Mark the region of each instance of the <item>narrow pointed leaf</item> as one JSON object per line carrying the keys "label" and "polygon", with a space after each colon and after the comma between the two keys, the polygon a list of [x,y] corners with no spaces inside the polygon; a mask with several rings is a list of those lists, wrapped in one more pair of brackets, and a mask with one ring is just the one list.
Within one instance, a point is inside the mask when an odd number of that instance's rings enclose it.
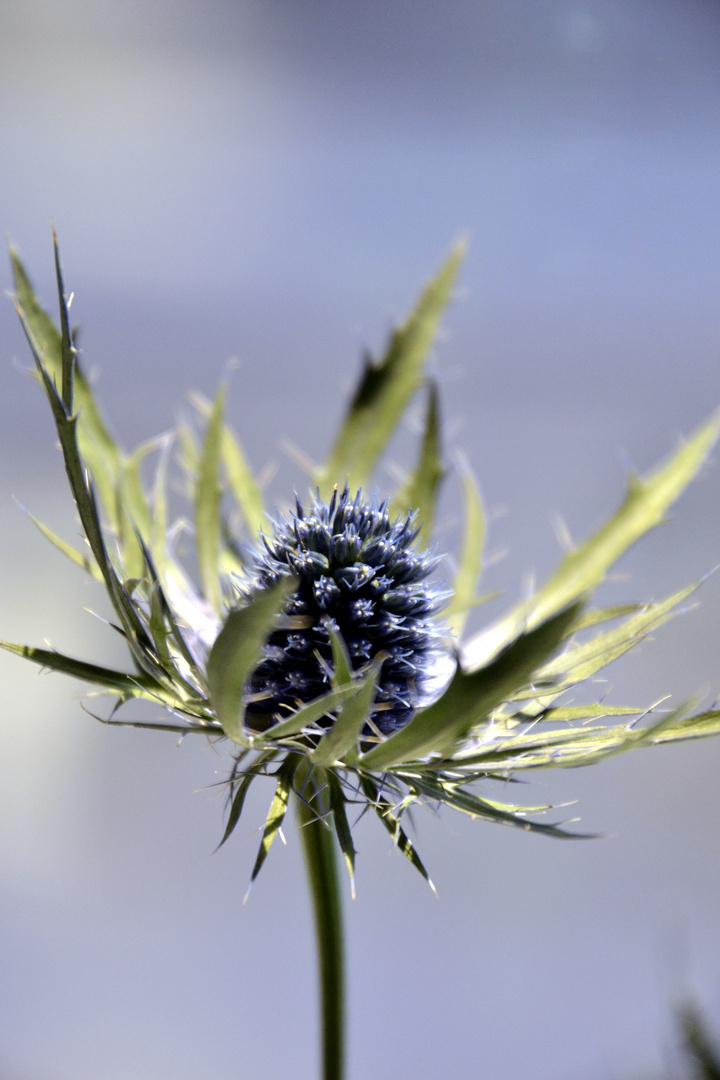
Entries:
{"label": "narrow pointed leaf", "polygon": [[[118,525],[115,500],[115,494],[122,454],[102,418],[89,382],[76,358],[72,366],[72,393],[63,384],[63,338],[52,320],[40,305],[22,264],[16,251],[11,248],[10,252],[18,307],[30,342],[49,374],[62,399],[69,398],[78,417],[78,443],[81,455],[91,472],[105,511],[112,526],[117,531]],[[62,278],[58,278],[59,295],[64,296]],[[62,304],[63,319],[67,318],[66,304]],[[65,378],[67,383],[68,367],[66,363]]]}
{"label": "narrow pointed leaf", "polygon": [[133,524],[134,528],[138,530],[147,544],[151,525],[151,514],[140,472],[142,463],[148,455],[158,450],[162,443],[162,437],[151,439],[142,444],[123,462],[122,475],[122,504]]}
{"label": "narrow pointed leaf", "polygon": [[[53,321],[40,304],[16,250],[11,246],[9,251],[14,281],[15,293],[19,305],[22,309],[41,357],[56,378],[56,385],[61,386],[62,362],[61,335]],[[75,379],[77,383],[80,378],[76,372]]]}
{"label": "narrow pointed leaf", "polygon": [[[262,492],[253,474],[243,449],[235,434],[228,424],[223,424],[221,436],[221,456],[230,489],[240,509],[250,536],[254,538],[266,525]],[[200,414],[207,420],[211,417],[212,407],[205,397],[194,392],[191,396],[191,401]]]}
{"label": "narrow pointed leaf", "polygon": [[[508,735],[502,725],[494,725],[487,730],[472,753],[463,753],[455,759],[455,764],[461,764],[464,769],[473,768],[481,775],[507,777],[510,772],[522,768],[535,768],[551,762],[557,746],[563,752],[574,743],[588,745],[604,739],[608,733],[617,730],[606,726],[555,729],[549,730],[539,724],[534,726],[530,734]],[[627,730],[621,726],[618,731]]]}
{"label": "narrow pointed leaf", "polygon": [[644,477],[632,479],[626,498],[615,515],[588,540],[566,556],[555,573],[532,599],[519,605],[506,616],[471,640],[463,649],[464,666],[471,671],[484,662],[516,636],[519,628],[525,626],[531,628],[595,588],[618,558],[644,534],[662,521],[668,508],[679,496],[700,469],[720,431],[720,413],[715,413],[665,462]]}
{"label": "narrow pointed leaf", "polygon": [[475,726],[487,718],[494,709],[531,681],[533,674],[544,659],[558,647],[578,613],[578,606],[574,605],[538,628],[520,637],[484,669],[467,675],[459,668],[448,688],[439,700],[427,708],[418,712],[408,724],[361,758],[361,766],[381,771],[403,762],[424,757],[435,752],[446,753]]}
{"label": "narrow pointed leaf", "polygon": [[690,739],[710,736],[720,734],[720,710],[713,709],[688,717],[675,719],[661,730],[653,734],[648,741],[654,744],[662,744]]}
{"label": "narrow pointed leaf", "polygon": [[542,718],[543,722],[550,723],[556,722],[561,723],[573,722],[578,720],[593,719],[599,719],[604,717],[619,716],[640,715],[644,710],[630,706],[614,706],[599,702],[575,706],[552,706],[543,713]]}
{"label": "narrow pointed leaf", "polygon": [[424,777],[414,785],[419,793],[450,806],[459,811],[492,823],[507,825],[519,828],[527,832],[533,832],[560,839],[585,839],[596,838],[596,834],[591,834],[567,831],[563,825],[538,822],[527,816],[555,809],[551,806],[527,807],[502,803],[494,800],[484,799],[461,787],[450,787]]}
{"label": "narrow pointed leaf", "polygon": [[566,767],[577,767],[598,762],[635,748],[651,745],[659,740],[664,732],[672,728],[687,710],[687,705],[683,704],[655,723],[646,727],[619,726],[598,734],[595,740],[589,739],[585,745],[578,739],[566,751],[562,744],[555,746],[555,753],[561,759],[556,763]]}
{"label": "narrow pointed leaf", "polygon": [[239,782],[234,793],[228,818],[227,824],[217,850],[226,842],[234,830],[241,816],[247,794],[253,779],[255,778],[253,774],[249,773],[243,776]]}
{"label": "narrow pointed leaf", "polygon": [[34,648],[0,640],[0,647],[19,656],[29,660],[47,669],[63,673],[87,682],[119,691],[128,696],[137,696],[144,693],[153,684],[141,676],[131,675],[75,659],[52,650]]}
{"label": "narrow pointed leaf", "polygon": [[382,659],[373,663],[365,676],[356,682],[357,687],[356,692],[345,700],[339,709],[337,717],[331,728],[325,733],[310,756],[314,764],[321,766],[331,765],[341,760],[348,751],[357,746],[360,734],[367,721],[376,695],[377,681],[382,664]]}
{"label": "narrow pointed leaf", "polygon": [[329,622],[326,627],[331,643],[333,662],[333,674],[332,679],[333,687],[337,689],[351,682],[354,678],[348,651],[342,636]]}
{"label": "narrow pointed leaf", "polygon": [[292,776],[297,764],[290,754],[278,771],[275,794],[266,820],[262,840],[251,876],[251,884],[255,881],[269,852],[270,848],[282,825],[286,814],[292,783]]}
{"label": "narrow pointed leaf", "polygon": [[425,547],[430,543],[433,534],[436,504],[439,488],[446,471],[442,462],[439,408],[437,384],[431,380],[428,389],[428,406],[424,433],[418,462],[415,469],[401,489],[393,498],[392,503],[400,517],[417,510],[417,523],[421,528],[421,542]]}
{"label": "narrow pointed leaf", "polygon": [[595,763],[635,748],[717,734],[720,730],[720,713],[709,712],[696,717],[682,718],[688,707],[684,705],[671,711],[663,718],[650,725],[638,726],[634,723],[612,727],[594,726],[544,732],[536,728],[531,734],[500,741],[472,755],[467,762],[480,769],[514,772],[525,769],[557,767],[562,768],[573,768]]}
{"label": "narrow pointed leaf", "polygon": [[167,501],[167,469],[170,445],[167,439],[161,448],[154,483],[149,538],[149,546],[159,579],[164,582],[169,566],[167,547],[168,524]]}
{"label": "narrow pointed leaf", "polygon": [[357,689],[355,683],[348,683],[343,687],[332,691],[304,705],[285,720],[275,725],[258,737],[258,741],[274,741],[292,736],[313,725],[323,717],[333,712],[348,698],[356,693]]}
{"label": "narrow pointed leaf", "polygon": [[148,630],[152,639],[159,660],[169,677],[179,679],[179,675],[170,655],[168,644],[168,640],[172,635],[172,628],[166,623],[165,612],[166,606],[163,602],[162,592],[158,583],[151,587],[150,604],[150,616],[148,624]]}
{"label": "narrow pointed leaf", "polygon": [[249,536],[253,539],[266,525],[266,520],[262,492],[250,468],[241,445],[228,425],[223,425],[221,448],[222,458],[230,488],[244,518]]}
{"label": "narrow pointed leaf", "polygon": [[287,577],[260,593],[246,606],[230,613],[209,654],[207,665],[207,680],[212,704],[227,736],[240,745],[245,745],[247,740],[242,727],[243,702],[242,698],[243,688],[259,661],[263,645],[271,632],[276,615],[281,611],[290,594],[298,586],[295,578]]}
{"label": "narrow pointed leaf", "polygon": [[422,382],[424,365],[444,310],[447,305],[465,248],[463,244],[457,244],[437,275],[424,290],[416,307],[406,321],[393,333],[386,353],[378,363],[368,358],[346,416],[326,464],[318,470],[315,478],[325,496],[329,494],[335,484],[343,485],[347,479],[353,488],[366,486],[378,460],[400,420],[407,405]]}
{"label": "narrow pointed leaf", "polygon": [[192,479],[192,486],[194,487],[198,471],[201,449],[196,434],[188,424],[180,423],[177,428],[177,434],[180,447],[180,465],[188,480]]}
{"label": "narrow pointed leaf", "polygon": [[672,617],[673,609],[696,590],[698,582],[680,590],[660,603],[650,604],[646,608],[624,620],[620,626],[597,635],[588,641],[572,647],[539,669],[537,675],[539,682],[557,679],[567,674],[571,676],[571,681],[575,683],[583,681],[632,648],[650,632]]}
{"label": "narrow pointed leaf", "polygon": [[195,521],[198,567],[204,595],[217,614],[221,609],[221,592],[218,568],[220,541],[220,513],[221,487],[219,474],[225,390],[221,387],[218,391],[207,425],[198,467],[195,497]]}
{"label": "narrow pointed leaf", "polygon": [[393,808],[390,802],[379,794],[377,786],[369,777],[361,777],[361,784],[368,799],[375,810],[378,817],[391,836],[396,846],[427,882],[431,889],[436,892],[435,887],[423,863],[414,846],[403,829],[398,818],[392,812]]}
{"label": "narrow pointed leaf", "polygon": [[482,568],[485,528],[485,524],[482,504],[475,480],[468,467],[463,465],[460,470],[464,493],[465,520],[462,547],[457,570],[453,584],[453,595],[444,613],[444,618],[450,626],[456,637],[460,637],[469,613],[478,601],[476,592]]}
{"label": "narrow pointed leaf", "polygon": [[355,896],[354,876],[355,858],[356,853],[345,807],[345,798],[340,781],[334,770],[327,770],[326,777],[328,796],[336,834],[341,851],[344,857],[350,879],[352,896]]}
{"label": "narrow pointed leaf", "polygon": [[69,544],[60,537],[39,519],[27,510],[26,512],[29,518],[49,541],[74,563],[83,569],[97,581],[104,581],[103,576],[91,555],[85,555]]}
{"label": "narrow pointed leaf", "polygon": [[253,763],[252,768],[243,774],[235,785],[226,826],[222,839],[215,850],[219,850],[231,835],[240,819],[246,798],[250,787],[254,779],[261,775],[264,767],[276,757],[278,751],[270,750],[260,755]]}
{"label": "narrow pointed leaf", "polygon": [[[164,559],[164,547],[166,539],[166,521],[164,515],[164,490],[160,492],[160,510],[162,517],[161,525],[163,532],[161,546],[157,542],[157,531],[143,484],[140,470],[143,462],[150,453],[162,448],[165,440],[162,436],[148,440],[142,444],[128,457],[120,462],[117,499],[117,515],[119,526],[119,541],[123,569],[127,575],[142,577],[145,571],[145,548],[153,552],[156,568],[159,564],[155,552],[156,546],[161,548],[161,563]],[[156,499],[158,484],[164,482],[164,460],[167,455],[162,452],[156,478]]]}
{"label": "narrow pointed leaf", "polygon": [[78,448],[77,431],[77,417],[68,415],[55,383],[43,363],[38,346],[24,312],[16,301],[16,307],[35,361],[38,372],[53,413],[68,478],[82,524],[92,552],[105,581],[109,595],[128,637],[138,644],[136,655],[149,673],[153,674],[151,661],[147,651],[151,644],[140,618],[108,558],[95,496]]}
{"label": "narrow pointed leaf", "polygon": [[[190,719],[184,724],[168,724],[160,722],[143,722],[101,717],[91,712],[83,706],[84,710],[96,721],[107,726],[122,727],[130,727],[142,730],[159,731],[166,731],[184,736],[191,734],[202,734],[206,739],[211,735],[218,733],[209,722],[199,723]],[[119,708],[127,700],[122,696],[116,701],[115,709]],[[148,700],[152,700],[149,695],[144,695]]]}
{"label": "narrow pointed leaf", "polygon": [[53,227],[54,253],[61,325],[61,396],[68,414],[72,414],[73,410],[74,382],[74,370],[76,362],[76,351],[72,343],[69,321],[69,314],[64,286],[58,241],[57,236]]}
{"label": "narrow pointed leaf", "polygon": [[646,609],[646,603],[637,603],[624,604],[602,609],[592,608],[582,611],[576,623],[572,629],[576,632],[603,623],[613,621]]}
{"label": "narrow pointed leaf", "polygon": [[[147,577],[154,596],[159,602],[162,612],[162,616],[170,631],[173,639],[180,653],[199,685],[203,686],[205,681],[196,661],[186,642],[174,612],[169,603],[155,566],[152,554],[145,544],[141,536],[137,534],[138,543],[142,551]],[[175,669],[175,677],[185,682]],[[184,595],[181,586],[180,595]]]}

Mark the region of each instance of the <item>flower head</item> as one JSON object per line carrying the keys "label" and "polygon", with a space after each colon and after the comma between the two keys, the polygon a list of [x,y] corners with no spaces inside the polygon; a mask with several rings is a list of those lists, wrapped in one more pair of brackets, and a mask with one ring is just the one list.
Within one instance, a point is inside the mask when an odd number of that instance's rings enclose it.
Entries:
{"label": "flower head", "polygon": [[[199,407],[207,422],[201,445],[184,429],[181,434],[183,478],[194,504],[199,592],[176,557],[174,526],[166,527],[165,457],[162,453],[154,493],[144,491],[138,468],[148,446],[127,457],[112,439],[77,360],[56,247],[60,329],[44,313],[14,252],[16,302],[52,412],[88,548],[80,552],[43,526],[43,531],[65,554],[104,584],[134,662],[132,672],[111,670],[50,651],[2,642],[2,646],[48,668],[71,674],[117,697],[112,721],[142,727],[147,723],[115,720],[117,706],[139,698],[162,706],[170,718],[150,726],[232,740],[235,761],[229,778],[230,809],[226,838],[239,820],[249,786],[258,777],[272,776],[276,790],[253,877],[280,827],[292,791],[330,825],[352,872],[354,849],[346,809],[351,802],[373,810],[408,859],[426,873],[400,822],[407,808],[418,803],[445,804],[474,817],[553,835],[578,835],[535,818],[550,807],[522,807],[487,797],[478,785],[527,769],[588,764],[632,747],[720,732],[720,710],[685,717],[683,708],[661,715],[567,695],[668,618],[695,585],[657,603],[587,610],[587,599],[619,556],[658,521],[699,469],[720,430],[720,415],[713,416],[664,464],[633,483],[615,515],[598,532],[564,558],[556,572],[536,593],[468,642],[448,644],[446,627],[436,618],[447,595],[427,580],[438,559],[421,546],[430,534],[442,469],[437,388],[425,378],[424,361],[459,265],[461,250],[455,249],[379,362],[367,362],[327,462],[316,473],[318,493],[308,506],[277,517],[270,535],[264,533],[261,492],[223,415],[224,393]],[[391,502],[361,497],[404,409],[427,381],[428,412],[417,464]],[[464,473],[465,535],[444,619],[458,637],[468,611],[482,601],[475,593],[481,563],[482,513],[475,483]],[[249,536],[259,538],[247,557],[224,514],[223,494],[234,497]],[[349,475],[358,494],[333,486]]]}
{"label": "flower head", "polygon": [[270,634],[261,661],[247,682],[247,727],[262,731],[287,717],[300,706],[329,691],[333,673],[331,632],[341,635],[354,676],[363,674],[377,657],[381,662],[372,709],[367,718],[367,733],[388,734],[408,722],[423,696],[427,667],[440,633],[433,616],[442,604],[443,595],[426,581],[438,558],[417,548],[418,531],[410,514],[392,521],[386,502],[364,501],[359,490],[353,499],[347,485],[340,495],[336,488],[327,504],[317,494],[307,512],[297,498],[295,512],[276,518],[272,537],[262,536],[262,547],[253,551],[252,566],[242,590],[245,600],[292,574],[299,584],[284,606],[285,622]]}

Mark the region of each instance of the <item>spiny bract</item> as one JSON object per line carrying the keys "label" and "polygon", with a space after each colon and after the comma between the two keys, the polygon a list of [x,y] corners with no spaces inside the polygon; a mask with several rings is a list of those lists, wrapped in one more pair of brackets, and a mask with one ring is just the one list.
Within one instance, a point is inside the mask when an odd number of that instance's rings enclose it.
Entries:
{"label": "spiny bract", "polygon": [[[12,253],[17,307],[55,423],[69,481],[88,547],[78,550],[41,524],[42,531],[65,554],[104,584],[132,660],[129,671],[105,667],[50,650],[0,640],[0,646],[47,669],[66,672],[117,698],[108,722],[231,739],[235,760],[229,784],[230,808],[224,840],[239,821],[249,787],[258,777],[273,777],[275,789],[252,877],[256,878],[295,792],[300,814],[318,815],[333,831],[352,875],[356,853],[346,807],[372,808],[403,854],[428,877],[400,821],[413,804],[445,805],[477,818],[555,836],[579,836],[559,824],[532,820],[550,807],[499,802],[476,791],[477,784],[534,769],[583,766],[636,747],[720,734],[720,709],[712,708],[688,717],[686,705],[664,713],[568,696],[663,623],[696,588],[693,584],[658,602],[588,609],[589,598],[621,554],[666,517],[667,510],[697,473],[720,434],[720,411],[712,416],[664,463],[633,481],[615,514],[565,558],[545,584],[471,639],[450,645],[436,617],[444,595],[427,580],[438,559],[418,549],[413,515],[391,521],[386,504],[329,489],[333,476],[367,483],[412,398],[428,377],[424,364],[463,254],[456,246],[407,319],[394,331],[383,358],[366,363],[328,458],[315,474],[323,496],[279,519],[249,560],[242,559],[224,519],[223,495],[233,496],[251,534],[263,520],[261,491],[224,416],[224,388],[209,408],[201,445],[183,428],[182,480],[194,500],[199,595],[173,546],[182,522],[167,523],[166,456],[162,454],[153,493],[144,491],[140,467],[153,443],[126,455],[110,435],[76,353],[56,242],[60,327],[42,309],[16,253]],[[466,615],[484,599],[477,594],[484,520],[476,485],[466,473],[464,535],[445,618],[459,637]],[[430,380],[426,421],[417,466],[393,498],[398,507],[416,506],[430,536],[443,469],[436,386]],[[139,699],[167,709],[162,721],[117,720],[117,707]],[[238,575],[234,608],[226,607],[228,573]]]}
{"label": "spiny bract", "polygon": [[332,672],[332,651],[329,630],[339,633],[345,645],[353,671],[362,672],[374,659],[384,657],[368,727],[386,735],[409,721],[422,697],[426,674],[442,630],[432,617],[442,605],[445,594],[426,581],[440,557],[416,548],[418,533],[412,515],[391,521],[386,502],[364,501],[360,490],[353,499],[347,487],[339,495],[336,488],[328,504],[316,495],[307,513],[297,498],[295,512],[276,518],[272,537],[261,535],[263,549],[255,551],[249,581],[240,587],[246,598],[276,583],[283,575],[296,574],[300,585],[286,604],[284,624],[270,635],[262,659],[248,683],[246,724],[260,731],[285,718],[300,705],[329,691]]}

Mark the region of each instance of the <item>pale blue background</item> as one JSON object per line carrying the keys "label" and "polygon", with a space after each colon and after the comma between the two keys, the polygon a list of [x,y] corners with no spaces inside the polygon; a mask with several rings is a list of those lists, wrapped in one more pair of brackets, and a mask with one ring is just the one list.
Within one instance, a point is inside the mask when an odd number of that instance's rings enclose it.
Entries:
{"label": "pale blue background", "polygon": [[[464,447],[493,512],[490,546],[510,553],[487,572],[486,585],[516,598],[528,573],[546,574],[559,556],[551,520],[559,512],[580,539],[618,502],[629,465],[645,470],[720,402],[720,5],[710,0],[555,0],[308,2],[4,0],[0,13],[0,229],[16,241],[46,301],[53,301],[49,220],[58,225],[84,351],[115,429],[127,447],[173,424],[193,386],[211,394],[232,355],[240,358],[228,407],[255,466],[278,464],[271,496],[281,499],[307,479],[280,446],[283,436],[317,460],[325,452],[364,345],[377,349],[457,234],[468,233],[472,247],[436,358],[452,449]],[[142,732],[105,730],[80,711],[78,685],[3,656],[0,737],[0,1074],[4,1080],[197,1080],[209,1076],[310,1080],[316,1075],[314,942],[295,836],[274,851],[246,907],[241,907],[269,791],[252,803],[231,844],[211,858],[222,825],[223,797],[207,791],[229,763],[208,748]],[[438,903],[372,822],[361,825],[357,900],[349,906],[351,1080],[462,1075],[507,1080],[590,1080],[657,1075],[673,1044],[669,1012],[676,997],[692,991],[720,1030],[720,742],[625,757],[591,771],[533,777],[529,801],[578,799],[584,827],[610,834],[598,843],[564,844],[442,815],[417,814],[417,840],[441,893]],[[29,361],[9,303],[1,306],[0,636],[122,664],[121,643],[82,607],[105,611],[101,595],[46,545],[10,499],[12,495],[70,537],[77,535],[46,405],[33,382],[12,368]],[[648,704],[661,695],[720,694],[720,583],[704,585],[701,609],[678,620],[612,673],[613,700]],[[606,599],[661,597],[720,562],[719,473],[715,465],[687,493],[674,520],[623,561],[627,578],[605,590]],[[450,482],[444,515],[447,544],[454,540],[458,489]]]}

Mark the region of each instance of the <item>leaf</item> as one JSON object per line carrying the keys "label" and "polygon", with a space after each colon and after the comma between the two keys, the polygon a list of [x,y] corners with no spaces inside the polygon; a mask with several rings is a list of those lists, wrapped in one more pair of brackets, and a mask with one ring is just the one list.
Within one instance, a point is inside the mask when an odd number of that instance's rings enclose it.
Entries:
{"label": "leaf", "polygon": [[45,537],[74,563],[83,569],[96,580],[102,582],[104,579],[92,555],[85,555],[73,547],[65,541],[39,519],[29,511],[24,511],[27,515]]}
{"label": "leaf", "polygon": [[296,755],[288,755],[278,770],[275,794],[265,824],[262,840],[251,876],[251,886],[257,877],[273,842],[281,827],[287,810],[294,772],[297,767]]}
{"label": "leaf", "polygon": [[152,512],[149,536],[149,547],[159,579],[164,581],[168,572],[169,566],[167,551],[168,520],[167,505],[167,470],[170,446],[170,440],[166,438],[163,442],[155,475],[152,503]]}
{"label": "leaf", "polygon": [[506,773],[527,769],[555,767],[566,768],[592,764],[632,749],[720,734],[720,710],[712,710],[689,717],[683,717],[688,707],[684,705],[668,712],[665,717],[647,726],[637,726],[637,722],[612,727],[596,726],[547,731],[535,727],[530,734],[497,740],[463,760],[463,766],[471,765],[480,771]]}
{"label": "leaf", "polygon": [[520,636],[485,668],[467,675],[459,668],[442,697],[428,708],[418,711],[409,723],[359,759],[362,767],[380,771],[438,752],[445,754],[475,726],[488,718],[492,711],[532,680],[533,673],[546,657],[560,644],[578,614],[579,606],[574,605],[537,628]]}
{"label": "leaf", "polygon": [[188,488],[190,488],[189,481],[192,477],[192,486],[194,487],[199,466],[200,448],[196,434],[188,424],[180,423],[176,430],[180,448],[179,463],[188,481]]}
{"label": "leaf", "polygon": [[[94,719],[105,726],[128,727],[143,730],[171,732],[183,736],[190,734],[202,734],[206,739],[209,735],[218,734],[211,722],[194,722],[191,718],[184,724],[168,724],[160,722],[141,722],[129,720],[118,720],[111,718],[103,718],[92,713],[83,706],[80,706]],[[116,708],[123,704],[123,699],[117,699]],[[205,719],[199,717],[195,719]]]}
{"label": "leaf", "polygon": [[644,710],[630,706],[612,706],[602,702],[573,706],[552,706],[543,712],[541,719],[544,723],[569,722],[585,719],[597,719],[607,716],[624,716],[631,715],[638,716]]}
{"label": "leaf", "polygon": [[240,818],[251,783],[277,755],[278,750],[272,749],[265,751],[255,759],[251,767],[234,784],[234,792],[230,805],[230,810],[226,827],[222,838],[215,851],[219,850],[228,839],[234,830]]}
{"label": "leaf", "polygon": [[345,860],[350,880],[352,897],[355,898],[354,874],[355,858],[356,852],[345,808],[345,798],[340,780],[337,775],[332,769],[328,769],[325,774],[330,807],[333,817],[335,830],[340,848]]}
{"label": "leaf", "polygon": [[218,391],[208,420],[199,462],[195,493],[195,524],[198,567],[204,595],[216,613],[221,612],[221,594],[218,568],[220,544],[220,516],[221,488],[219,472],[225,391],[222,386]]}
{"label": "leaf", "polygon": [[566,556],[553,576],[531,599],[518,605],[506,616],[470,640],[462,650],[463,665],[469,670],[474,670],[484,664],[510,641],[514,639],[522,627],[532,628],[596,587],[619,557],[644,534],[662,521],[668,508],[679,496],[699,470],[720,432],[720,412],[714,414],[665,462],[644,477],[632,479],[625,499],[616,514],[588,540]]}
{"label": "leaf", "polygon": [[562,824],[548,824],[531,820],[527,815],[542,813],[556,808],[549,806],[526,807],[501,803],[494,800],[483,799],[461,786],[445,783],[424,776],[418,779],[413,779],[413,786],[419,793],[459,811],[492,823],[513,826],[528,832],[534,832],[561,839],[587,839],[596,838],[594,834],[567,832]]}
{"label": "leaf", "polygon": [[151,522],[150,512],[140,476],[140,467],[145,456],[155,448],[156,442],[152,440],[139,447],[132,455],[121,462],[117,486],[117,518],[119,526],[118,539],[123,570],[127,576],[142,578],[145,571],[145,564],[142,550],[138,540],[138,534],[148,543],[150,538]]}
{"label": "leaf", "polygon": [[624,604],[602,609],[598,608],[592,608],[582,611],[576,623],[572,629],[576,632],[606,622],[612,621],[637,612],[646,609],[647,603],[634,603]]}
{"label": "leaf", "polygon": [[555,680],[566,674],[571,676],[572,683],[582,682],[637,644],[647,634],[672,617],[672,610],[695,590],[699,583],[695,583],[680,590],[661,602],[648,605],[639,612],[625,619],[621,625],[597,635],[586,642],[573,646],[537,671],[537,681]]}
{"label": "leaf", "polygon": [[130,456],[123,460],[121,474],[122,496],[122,505],[133,525],[140,533],[147,544],[151,529],[151,514],[140,473],[142,463],[149,454],[164,448],[166,437],[161,435],[148,440],[136,448]]}
{"label": "leaf", "polygon": [[713,709],[685,718],[675,718],[660,730],[655,732],[648,738],[647,742],[657,745],[720,734],[720,710]]}
{"label": "leaf", "polygon": [[16,301],[16,307],[35,361],[38,373],[53,413],[68,478],[83,528],[93,555],[104,579],[108,593],[122,624],[123,630],[131,644],[138,663],[151,675],[156,676],[156,668],[152,655],[152,645],[139,614],[118,577],[108,557],[93,488],[90,485],[85,466],[79,452],[77,436],[77,416],[69,416],[55,384],[41,358],[38,345],[24,311]]}
{"label": "leaf", "polygon": [[[244,452],[236,436],[228,424],[222,424],[221,455],[227,476],[229,486],[243,516],[250,536],[254,537],[263,530],[266,523],[263,496],[259,485],[255,479]],[[200,394],[192,393],[191,398],[193,404],[201,415],[207,419],[211,413],[210,403]]]}
{"label": "leaf", "polygon": [[250,537],[255,538],[262,531],[266,524],[262,492],[253,475],[241,446],[231,429],[225,424],[222,433],[221,453],[231,491],[242,513]]}
{"label": "leaf", "polygon": [[514,696],[512,700],[517,703],[526,700],[521,713],[526,716],[547,710],[553,701],[570,688],[588,679],[635,646],[649,633],[667,621],[672,617],[672,609],[685,599],[698,587],[696,583],[679,591],[660,603],[647,605],[620,625],[596,636],[585,642],[571,646],[549,663],[539,668],[535,675],[533,689]]}
{"label": "leaf", "polygon": [[[204,686],[205,680],[196,660],[189,648],[185,640],[174,612],[169,604],[155,566],[152,554],[145,544],[141,536],[137,533],[137,540],[143,555],[146,576],[151,590],[153,602],[157,602],[159,610],[155,618],[161,615],[164,622],[178,649],[194,678],[200,686]],[[173,662],[173,679],[188,687],[189,685]],[[152,634],[152,625],[148,628]],[[153,616],[151,610],[151,624]]]}
{"label": "leaf", "polygon": [[416,307],[404,323],[393,332],[385,356],[378,362],[366,359],[359,383],[326,464],[318,470],[315,479],[323,496],[327,497],[335,484],[342,485],[347,481],[354,488],[366,486],[378,460],[399,422],[408,403],[421,384],[426,357],[436,333],[441,316],[450,298],[452,287],[465,251],[465,244],[457,243],[436,276],[424,290]]}
{"label": "leaf", "polygon": [[[53,413],[69,482],[90,548],[103,577],[111,600],[139,665],[153,677],[159,674],[148,635],[139,615],[108,557],[94,490],[88,477],[86,465],[96,459],[95,480],[108,488],[106,510],[117,524],[114,481],[107,468],[116,466],[120,458],[119,451],[104,428],[87,383],[82,379],[72,351],[39,305],[16,255],[11,252],[18,294],[15,305],[34,358],[39,378],[43,385]],[[84,444],[91,460],[84,460],[79,448],[78,413],[71,415],[67,403],[79,407],[84,400],[91,426],[100,443],[105,432],[106,438],[99,451],[92,438]],[[68,325],[67,303],[56,248],[56,267],[63,325]],[[79,431],[90,430],[82,422]],[[62,385],[62,396],[56,387]],[[44,355],[52,369],[46,366]]]}
{"label": "leaf", "polygon": [[238,784],[233,797],[226,827],[222,838],[216,851],[227,841],[234,830],[240,818],[246,797],[253,779],[256,777],[251,773],[246,773],[241,779]]}
{"label": "leaf", "polygon": [[64,287],[58,241],[57,236],[53,227],[54,254],[61,325],[61,339],[62,399],[68,413],[73,413],[74,377],[77,354],[72,342],[69,321],[69,314]]}
{"label": "leaf", "polygon": [[337,689],[353,681],[353,673],[347,647],[341,634],[333,628],[331,623],[328,619],[325,626],[331,643],[333,662],[333,671],[332,680],[333,688]]}
{"label": "leaf", "polygon": [[446,470],[442,463],[438,393],[436,383],[431,379],[428,388],[428,406],[424,433],[418,462],[414,471],[391,501],[399,516],[403,517],[410,513],[417,511],[417,523],[421,530],[421,542],[425,547],[431,542],[434,526],[435,511],[438,491]]}
{"label": "leaf", "polygon": [[337,690],[332,691],[300,707],[285,720],[273,726],[256,738],[257,742],[267,741],[272,742],[292,736],[301,732],[314,724],[323,717],[337,709],[345,700],[356,692],[356,687],[352,682]]}
{"label": "leaf", "polygon": [[242,723],[243,705],[242,695],[244,686],[259,662],[262,648],[272,629],[275,618],[282,610],[289,596],[297,587],[296,578],[283,577],[274,586],[260,592],[245,607],[231,611],[210,652],[207,663],[207,679],[211,702],[226,735],[235,742],[244,746],[247,742]]}
{"label": "leaf", "polygon": [[456,637],[460,637],[469,612],[478,601],[476,591],[482,568],[482,563],[485,529],[483,509],[478,489],[472,474],[467,466],[462,465],[460,471],[464,491],[465,521],[462,548],[453,585],[453,595],[443,617],[448,623]]}
{"label": "leaf", "polygon": [[[80,453],[91,472],[103,506],[113,529],[118,530],[115,495],[122,456],[102,417],[90,385],[76,359],[70,365],[67,344],[65,348],[66,363],[63,368],[63,338],[50,318],[40,305],[16,250],[11,247],[10,252],[18,310],[37,358],[46,369],[62,400],[71,404],[68,414],[74,411],[78,418],[78,442]],[[63,325],[67,325],[68,317],[56,238],[54,239],[57,260],[56,267]],[[72,391],[67,386],[69,377],[72,382]]]}
{"label": "leaf", "polygon": [[360,775],[361,785],[365,794],[380,820],[392,837],[394,843],[426,881],[435,894],[436,890],[421,859],[409,838],[401,826],[399,819],[392,813],[393,807],[389,801],[379,794],[377,786],[371,778]]}
{"label": "leaf", "polygon": [[310,755],[311,762],[319,766],[328,766],[339,762],[350,749],[356,747],[361,732],[366,723],[376,696],[378,677],[385,657],[382,653],[380,658],[374,661],[363,678],[356,680],[356,691],[340,705],[336,719],[327,732],[323,735],[314,751]]}
{"label": "leaf", "polygon": [[[159,583],[155,582],[150,588],[150,615],[148,625],[148,630],[153,641],[158,658],[170,678],[178,679],[178,674],[170,654],[168,646],[168,638],[172,636],[172,629],[168,624],[165,617],[166,606]],[[183,680],[184,685],[188,687],[187,681]]]}
{"label": "leaf", "polygon": [[[490,726],[478,741],[474,752],[457,756],[452,762],[458,767],[476,769],[478,776],[497,776],[505,778],[513,771],[524,768],[534,768],[561,764],[555,752],[563,752],[577,743],[583,746],[595,743],[599,737],[601,743],[608,734],[626,731],[627,727],[610,728],[606,726],[571,728],[564,726],[560,729],[549,730],[534,722],[530,734],[508,735],[508,729],[501,724]],[[440,769],[448,763],[440,763]]]}
{"label": "leaf", "polygon": [[52,650],[39,649],[0,640],[0,647],[19,656],[27,659],[47,669],[63,673],[84,681],[118,691],[127,697],[149,696],[154,699],[163,693],[162,687],[141,676],[131,675],[75,659]]}

